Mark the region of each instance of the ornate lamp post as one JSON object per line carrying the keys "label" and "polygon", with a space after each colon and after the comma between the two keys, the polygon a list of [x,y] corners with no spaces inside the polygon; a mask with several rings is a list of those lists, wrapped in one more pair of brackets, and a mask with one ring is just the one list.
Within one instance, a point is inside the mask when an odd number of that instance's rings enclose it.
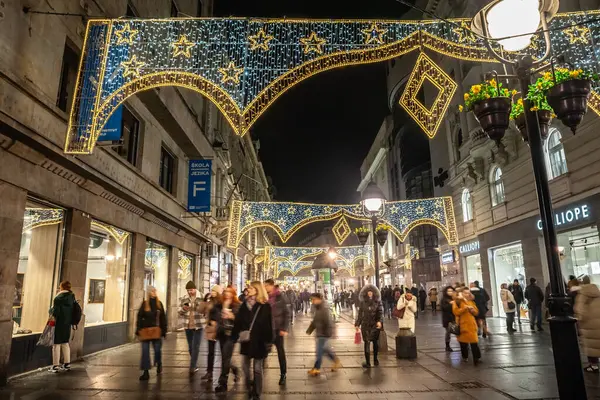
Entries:
{"label": "ornate lamp post", "polygon": [[378,288],[380,287],[379,272],[379,249],[377,245],[377,238],[375,237],[377,226],[378,218],[384,215],[386,198],[380,188],[372,181],[371,181],[363,191],[361,199],[361,204],[363,207],[363,212],[367,215],[371,217],[373,237],[375,272],[375,284]]}
{"label": "ornate lamp post", "polygon": [[[546,64],[551,52],[551,45],[548,27],[548,23],[557,11],[559,4],[558,0],[494,0],[483,8],[473,19],[471,26],[474,32],[488,39],[485,43],[489,50],[501,63],[515,68],[517,75],[505,75],[498,78],[515,79],[519,81],[524,99],[524,110],[527,134],[532,160],[546,253],[548,261],[551,290],[551,294],[548,303],[551,316],[549,320],[558,386],[560,398],[587,399],[576,331],[576,321],[572,316],[573,306],[566,292],[560,266],[559,251],[553,219],[553,210],[544,157],[543,144],[537,112],[531,111],[532,106],[531,101],[525,98],[533,73],[540,72],[536,68]],[[518,53],[529,45],[532,37],[541,26],[546,49],[542,58],[534,60],[530,55]],[[571,102],[570,116],[575,127],[580,121],[586,111],[576,111],[578,105]],[[498,43],[505,51],[517,52],[513,58],[506,58],[503,52],[499,52]],[[586,93],[580,93],[579,103],[587,100]],[[575,97],[572,90],[570,100]]]}

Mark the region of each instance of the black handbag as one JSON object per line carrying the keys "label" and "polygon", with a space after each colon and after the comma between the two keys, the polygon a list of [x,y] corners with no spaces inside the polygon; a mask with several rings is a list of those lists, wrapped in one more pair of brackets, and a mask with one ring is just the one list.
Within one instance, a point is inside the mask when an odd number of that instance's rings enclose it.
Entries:
{"label": "black handbag", "polygon": [[455,322],[449,322],[448,325],[448,329],[450,333],[458,336],[459,334],[460,336],[460,327],[459,323]]}
{"label": "black handbag", "polygon": [[514,310],[516,308],[516,304],[514,302],[510,301],[508,303],[507,301],[507,306],[509,310]]}

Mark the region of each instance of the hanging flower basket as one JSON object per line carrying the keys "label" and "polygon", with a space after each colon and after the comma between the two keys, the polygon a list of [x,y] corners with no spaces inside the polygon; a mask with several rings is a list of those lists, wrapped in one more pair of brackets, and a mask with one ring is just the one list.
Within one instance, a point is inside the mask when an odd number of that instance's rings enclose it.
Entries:
{"label": "hanging flower basket", "polygon": [[553,71],[548,71],[538,78],[534,84],[530,86],[529,95],[537,93],[546,97],[549,104],[563,124],[569,127],[574,134],[577,128],[587,111],[587,104],[591,91],[591,82],[599,79],[598,74],[587,72],[580,69],[572,70],[565,68],[558,68]]}
{"label": "hanging flower basket", "polygon": [[389,225],[383,224],[379,224],[377,227],[376,231],[376,235],[377,241],[380,245],[380,246],[384,246],[387,240],[388,234],[390,228]]}
{"label": "hanging flower basket", "polygon": [[510,92],[507,88],[503,88],[501,84],[492,79],[483,83],[472,86],[468,93],[464,93],[465,107],[459,106],[460,112],[464,109],[468,111],[472,111],[486,134],[498,144],[503,137],[505,132],[509,125],[509,117],[511,110],[511,103],[510,94],[515,95],[516,91]]}
{"label": "hanging flower basket", "polygon": [[364,227],[360,227],[355,230],[355,233],[357,236],[360,244],[363,246],[367,243],[370,233],[370,230]]}
{"label": "hanging flower basket", "polygon": [[[548,137],[549,131],[549,127],[553,117],[553,113],[548,110],[537,110],[538,117],[538,121],[540,126],[540,132],[542,140],[544,140]],[[515,119],[515,123],[521,134],[523,141],[528,142],[528,135],[526,127],[525,116],[524,112]]]}

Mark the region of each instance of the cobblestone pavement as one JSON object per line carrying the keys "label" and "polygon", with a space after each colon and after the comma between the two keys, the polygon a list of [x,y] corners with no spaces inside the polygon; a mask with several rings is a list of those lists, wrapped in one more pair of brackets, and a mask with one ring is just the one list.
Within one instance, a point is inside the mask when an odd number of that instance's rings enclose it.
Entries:
{"label": "cobblestone pavement", "polygon": [[[263,400],[326,400],[366,399],[370,400],[415,399],[545,399],[558,398],[549,335],[545,333],[531,333],[524,323],[522,331],[510,336],[504,332],[503,320],[490,318],[491,338],[480,340],[484,362],[478,367],[461,362],[460,352],[448,353],[444,351],[444,333],[439,320],[440,316],[432,316],[429,311],[417,320],[418,358],[413,361],[395,359],[393,336],[397,329],[395,321],[386,320],[385,325],[391,351],[380,356],[380,367],[365,370],[360,366],[363,360],[362,345],[354,345],[354,331],[349,314],[344,313],[337,327],[337,337],[334,345],[343,365],[339,372],[327,372],[317,378],[306,376],[314,361],[314,339],[305,334],[310,318],[302,316],[297,318],[286,344],[288,359],[288,375],[287,386],[278,386],[279,373],[277,355],[273,352],[267,360]],[[207,348],[205,341],[201,348],[201,371],[192,378],[188,377],[188,362],[187,345],[183,334],[170,334],[163,348],[163,373],[157,377],[153,370],[149,382],[138,382],[140,350],[139,344],[128,345],[88,357],[82,362],[74,364],[72,371],[58,374],[36,372],[12,379],[7,387],[0,390],[0,399],[46,400],[115,399],[246,399],[243,385],[230,382],[230,393],[217,397],[212,391],[212,386],[201,382],[200,377],[206,364]],[[600,398],[600,375],[587,376],[588,398]],[[235,349],[234,364],[239,365],[241,360]],[[452,346],[458,351],[458,344],[453,340]],[[329,370],[330,364],[328,360],[323,364]],[[219,371],[215,368],[215,381]]]}

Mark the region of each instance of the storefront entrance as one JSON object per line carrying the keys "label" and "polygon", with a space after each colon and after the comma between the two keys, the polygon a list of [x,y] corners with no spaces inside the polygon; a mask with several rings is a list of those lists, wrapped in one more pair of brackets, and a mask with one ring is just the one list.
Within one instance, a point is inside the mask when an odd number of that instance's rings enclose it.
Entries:
{"label": "storefront entrance", "polygon": [[[491,249],[491,259],[490,265],[492,273],[493,315],[502,317],[506,317],[500,298],[500,285],[505,282],[508,286],[512,285],[514,280],[518,280],[523,289],[526,287],[526,282],[525,267],[523,257],[522,244],[519,242]],[[526,304],[522,303],[520,311],[522,318],[528,318],[528,310]]]}
{"label": "storefront entrance", "polygon": [[591,278],[592,283],[600,284],[600,239],[597,226],[591,226],[562,233],[558,235],[559,250],[561,254],[561,267],[564,278],[567,280],[570,275],[580,278],[587,275]]}

